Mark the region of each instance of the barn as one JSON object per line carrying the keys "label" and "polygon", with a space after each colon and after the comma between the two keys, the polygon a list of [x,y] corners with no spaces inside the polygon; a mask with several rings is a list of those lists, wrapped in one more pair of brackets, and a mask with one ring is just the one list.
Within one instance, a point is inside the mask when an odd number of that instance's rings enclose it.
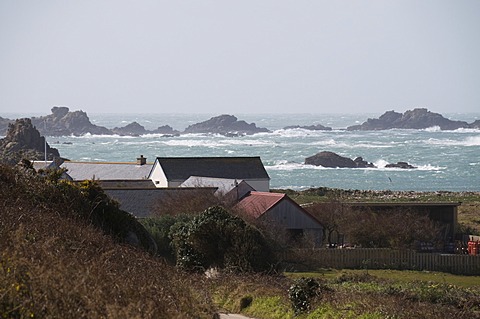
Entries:
{"label": "barn", "polygon": [[304,237],[312,238],[315,246],[320,247],[323,241],[323,227],[320,222],[285,194],[280,193],[260,192],[250,192],[235,205],[234,209],[241,214],[262,223],[268,227],[279,227],[285,230],[288,237],[293,240]]}

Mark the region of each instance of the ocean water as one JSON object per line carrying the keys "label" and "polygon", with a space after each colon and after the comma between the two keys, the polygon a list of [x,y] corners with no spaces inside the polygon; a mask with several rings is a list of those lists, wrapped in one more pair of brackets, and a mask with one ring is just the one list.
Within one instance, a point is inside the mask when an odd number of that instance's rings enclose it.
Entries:
{"label": "ocean water", "polygon": [[[47,137],[48,144],[57,148],[63,157],[78,161],[134,161],[141,154],[151,161],[160,156],[260,156],[271,179],[271,188],[305,189],[312,187],[330,187],[348,189],[377,190],[450,191],[480,191],[480,130],[462,129],[451,131],[443,131],[435,127],[422,130],[350,131],[343,130],[348,126],[362,123],[369,118],[376,118],[382,114],[235,114],[239,120],[256,123],[258,127],[266,127],[273,132],[239,137],[227,137],[216,135],[192,134],[170,137],[154,134],[135,137],[85,135],[81,136]],[[178,130],[182,130],[189,125],[207,120],[216,114],[88,114],[92,123],[110,128],[124,126],[135,120],[149,130],[167,124]],[[355,169],[322,168],[303,164],[306,158],[321,151],[331,151],[350,158],[360,156],[373,163],[379,168]],[[291,125],[307,125],[320,124],[333,127],[334,131],[311,131],[300,129],[283,130],[283,127]],[[453,120],[464,120],[470,123],[480,118],[480,114],[442,114]],[[385,168],[386,163],[395,163],[400,161],[407,162],[417,167],[416,169],[399,169]],[[20,118],[23,114],[0,114],[3,118]]]}

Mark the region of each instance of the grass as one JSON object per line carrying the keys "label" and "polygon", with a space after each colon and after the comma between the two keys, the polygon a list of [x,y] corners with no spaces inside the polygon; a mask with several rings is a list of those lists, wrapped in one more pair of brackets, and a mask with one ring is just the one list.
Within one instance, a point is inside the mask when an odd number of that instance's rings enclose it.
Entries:
{"label": "grass", "polygon": [[[475,318],[480,318],[480,287],[476,285],[478,278],[458,276],[438,273],[387,271],[342,271],[323,270],[313,273],[287,273],[286,276],[248,278],[228,277],[217,279],[214,290],[220,298],[214,298],[214,302],[222,301],[221,307],[228,312],[241,313],[251,317],[271,319],[359,318],[371,319],[384,318]],[[316,296],[312,299],[310,310],[294,314],[290,300],[286,297],[288,288],[294,279],[302,276],[316,278],[320,284]],[[250,304],[242,310],[239,306],[245,295],[252,299]],[[469,285],[468,279],[473,280]]]}
{"label": "grass", "polygon": [[286,276],[291,278],[310,277],[326,280],[331,280],[345,273],[349,273],[357,275],[363,274],[366,272],[371,275],[379,278],[391,280],[398,282],[408,282],[419,281],[440,283],[444,283],[466,288],[480,287],[480,276],[462,276],[439,272],[416,271],[402,270],[353,270],[320,269],[318,272],[299,272],[291,273],[293,272],[286,273]]}

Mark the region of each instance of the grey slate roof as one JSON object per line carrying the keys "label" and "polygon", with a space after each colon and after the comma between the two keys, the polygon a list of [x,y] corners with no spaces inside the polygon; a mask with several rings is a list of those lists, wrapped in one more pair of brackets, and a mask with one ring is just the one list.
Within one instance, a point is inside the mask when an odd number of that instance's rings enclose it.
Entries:
{"label": "grey slate roof", "polygon": [[160,164],[168,180],[172,181],[177,180],[185,181],[191,176],[213,177],[217,178],[236,179],[270,179],[261,161],[260,157],[157,157],[156,161]]}
{"label": "grey slate roof", "polygon": [[110,180],[124,180],[147,179],[153,166],[152,164],[139,165],[135,163],[105,162],[76,162],[66,161],[59,167],[68,169],[67,173],[75,180],[87,180],[91,179]]}
{"label": "grey slate roof", "polygon": [[33,168],[37,171],[41,169],[48,169],[52,168],[53,169],[57,168],[54,161],[40,161],[36,160],[31,162],[33,166]]}
{"label": "grey slate roof", "polygon": [[255,191],[255,189],[251,186],[244,180],[228,179],[206,177],[196,176],[190,176],[186,181],[182,183],[179,187],[213,187],[217,188],[216,194],[221,195],[227,195],[231,192],[236,193],[236,200],[242,197],[246,194],[251,191]]}
{"label": "grey slate roof", "polygon": [[[104,188],[105,193],[120,203],[120,209],[121,209],[130,213],[137,217],[150,217],[155,211],[156,206],[161,205],[162,200],[170,200],[177,197],[180,199],[183,196],[198,196],[200,190],[196,188],[150,188],[146,189],[120,188]],[[217,188],[204,188],[200,191],[213,195]]]}

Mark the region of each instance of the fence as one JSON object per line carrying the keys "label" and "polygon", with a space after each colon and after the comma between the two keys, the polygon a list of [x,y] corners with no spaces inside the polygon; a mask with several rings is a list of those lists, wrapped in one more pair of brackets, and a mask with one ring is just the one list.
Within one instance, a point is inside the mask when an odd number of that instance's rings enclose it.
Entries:
{"label": "fence", "polygon": [[428,253],[418,253],[412,250],[372,249],[365,248],[345,249],[316,249],[294,250],[290,251],[285,258],[286,262],[303,263],[307,263],[313,266],[323,268],[335,268],[340,269],[344,268],[357,269],[397,269],[420,270],[450,272],[448,273],[471,275],[480,275],[480,256]]}

